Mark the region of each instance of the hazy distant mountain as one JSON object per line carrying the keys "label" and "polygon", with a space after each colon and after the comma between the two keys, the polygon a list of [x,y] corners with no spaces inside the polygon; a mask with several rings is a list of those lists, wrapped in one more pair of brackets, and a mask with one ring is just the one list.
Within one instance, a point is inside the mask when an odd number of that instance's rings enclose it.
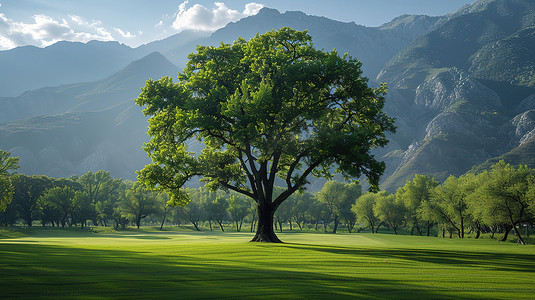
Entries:
{"label": "hazy distant mountain", "polygon": [[82,83],[51,88],[45,88],[25,93],[21,97],[0,100],[0,106],[9,108],[0,112],[0,136],[0,149],[6,149],[16,156],[20,156],[21,166],[20,172],[28,174],[43,174],[56,177],[68,177],[74,174],[80,174],[101,169],[108,170],[116,177],[135,179],[134,171],[142,168],[148,161],[146,153],[141,149],[142,143],[148,139],[146,133],[148,124],[139,107],[132,101],[140,94],[140,89],[148,78],[158,79],[164,76],[174,76],[178,68],[156,52],[130,64],[126,68],[103,80],[89,83]]}
{"label": "hazy distant mountain", "polygon": [[87,44],[75,42],[59,42],[45,48],[30,46],[20,47],[0,52],[0,65],[3,69],[0,73],[0,96],[18,96],[26,91],[49,86],[98,80],[111,75],[126,66],[132,61],[141,57],[143,55],[137,55],[131,47],[115,42],[107,42],[92,41]]}
{"label": "hazy distant mountain", "polygon": [[140,89],[148,78],[158,79],[164,76],[176,77],[178,68],[157,52],[155,52],[131,63],[125,68],[111,76],[101,80],[87,83],[79,83],[54,87],[50,87],[29,91],[17,97],[9,97],[0,98],[0,121],[10,121],[40,115],[56,114],[68,112],[97,111],[107,109],[126,101],[130,101],[139,95]]}
{"label": "hazy distant mountain", "polygon": [[20,156],[21,160],[19,172],[27,174],[43,174],[55,177],[69,177],[75,174],[82,174],[88,171],[108,170],[116,177],[134,179],[134,171],[143,167],[149,161],[146,155],[141,149],[142,142],[147,140],[146,131],[146,122],[139,107],[126,103],[114,108],[99,112],[66,113],[57,115],[41,116],[5,123],[0,123],[0,134],[1,148],[10,151],[13,155]]}

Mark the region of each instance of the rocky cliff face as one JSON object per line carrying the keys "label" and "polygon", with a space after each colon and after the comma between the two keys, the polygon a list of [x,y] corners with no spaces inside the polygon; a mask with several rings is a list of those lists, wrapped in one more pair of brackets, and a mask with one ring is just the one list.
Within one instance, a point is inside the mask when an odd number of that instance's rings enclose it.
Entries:
{"label": "rocky cliff face", "polygon": [[[416,174],[428,174],[441,181],[451,174],[460,175],[481,164],[487,166],[498,157],[507,158],[510,163],[525,163],[535,166],[535,154],[529,154],[535,142],[534,134],[535,82],[533,70],[535,59],[533,55],[535,24],[535,2],[526,0],[480,0],[438,20],[430,32],[419,37],[399,53],[382,69],[377,80],[386,81],[397,90],[395,95],[401,95],[413,104],[408,106],[408,111],[392,110],[392,115],[397,118],[403,133],[391,138],[402,147],[383,156],[384,160],[397,165],[389,167],[382,187],[393,191]],[[409,144],[400,143],[409,139]]]}

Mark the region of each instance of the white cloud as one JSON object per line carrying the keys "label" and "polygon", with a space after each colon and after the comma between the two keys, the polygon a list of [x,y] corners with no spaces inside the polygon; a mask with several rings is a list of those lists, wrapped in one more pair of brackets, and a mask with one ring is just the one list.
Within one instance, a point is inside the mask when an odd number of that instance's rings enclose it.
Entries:
{"label": "white cloud", "polygon": [[179,5],[179,8],[172,26],[177,31],[189,30],[206,31],[214,31],[225,26],[230,22],[233,22],[245,17],[257,14],[263,6],[262,4],[252,3],[246,4],[245,9],[241,12],[228,8],[223,2],[214,2],[215,7],[211,9],[199,4],[196,4],[191,7],[187,8],[188,1],[185,1]]}
{"label": "white cloud", "polygon": [[105,28],[101,21],[95,20],[88,22],[81,17],[76,15],[71,15],[66,19],[57,20],[49,16],[43,15],[34,15],[32,22],[26,23],[7,18],[4,14],[0,13],[0,50],[5,50],[24,45],[32,45],[40,47],[45,47],[60,41],[87,42],[91,40],[95,40],[108,41],[134,38],[136,35],[118,28],[114,28],[111,31]]}
{"label": "white cloud", "polygon": [[130,39],[136,37],[136,35],[129,33],[131,32],[121,30],[120,28],[114,28],[114,30],[118,33],[124,38]]}

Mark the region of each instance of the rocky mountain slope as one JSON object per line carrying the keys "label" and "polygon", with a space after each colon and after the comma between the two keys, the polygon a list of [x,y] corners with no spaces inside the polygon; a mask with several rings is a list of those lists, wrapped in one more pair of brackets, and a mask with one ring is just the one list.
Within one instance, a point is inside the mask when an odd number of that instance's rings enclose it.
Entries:
{"label": "rocky mountain slope", "polygon": [[[402,141],[412,141],[406,148],[400,143],[400,148],[384,156],[391,160],[390,168],[382,187],[393,191],[416,174],[428,174],[441,181],[451,174],[458,175],[465,173],[473,167],[503,155],[517,148],[531,137],[531,131],[535,128],[531,119],[535,89],[533,84],[535,56],[532,49],[535,19],[535,2],[527,0],[482,0],[468,6],[440,20],[432,31],[419,37],[388,62],[377,77],[377,81],[385,81],[394,87],[408,105],[406,111],[391,112],[397,117],[401,132],[412,133],[402,137]],[[533,164],[535,158],[524,157],[523,163]],[[394,142],[402,136],[393,136]]]}

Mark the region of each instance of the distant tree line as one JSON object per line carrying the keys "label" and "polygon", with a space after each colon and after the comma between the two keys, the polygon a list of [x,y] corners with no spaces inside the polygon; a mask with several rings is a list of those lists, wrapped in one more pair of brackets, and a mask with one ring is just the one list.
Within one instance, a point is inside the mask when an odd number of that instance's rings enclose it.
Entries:
{"label": "distant tree line", "polygon": [[[336,233],[341,228],[350,233],[367,229],[376,234],[380,228],[397,234],[402,230],[407,233],[428,236],[437,232],[439,236],[464,238],[469,234],[478,239],[483,232],[494,238],[497,233],[502,234],[499,240],[506,241],[512,231],[520,244],[525,244],[523,236],[529,236],[529,230],[535,220],[535,171],[525,166],[514,167],[501,161],[488,170],[477,174],[469,173],[459,177],[451,176],[441,184],[429,176],[417,175],[393,194],[383,191],[376,193],[363,193],[359,182],[347,183],[327,181],[321,190],[314,194],[305,191],[291,196],[277,211],[273,217],[276,231],[289,230],[320,230]],[[158,225],[162,230],[165,224],[190,224],[196,230],[209,229],[242,231],[244,223],[253,232],[257,221],[256,204],[238,193],[218,191],[214,192],[205,187],[186,190],[190,203],[182,207],[174,206],[167,194],[149,190],[137,182],[112,178],[107,171],[89,172],[81,176],[56,179],[40,175],[11,174],[18,166],[18,158],[11,158],[8,152],[1,151],[0,156],[0,225],[9,226],[19,223],[32,227],[37,220],[43,226],[65,227],[112,226],[117,229],[131,225],[139,228],[142,224]],[[281,193],[284,189],[278,188],[274,192]]]}

